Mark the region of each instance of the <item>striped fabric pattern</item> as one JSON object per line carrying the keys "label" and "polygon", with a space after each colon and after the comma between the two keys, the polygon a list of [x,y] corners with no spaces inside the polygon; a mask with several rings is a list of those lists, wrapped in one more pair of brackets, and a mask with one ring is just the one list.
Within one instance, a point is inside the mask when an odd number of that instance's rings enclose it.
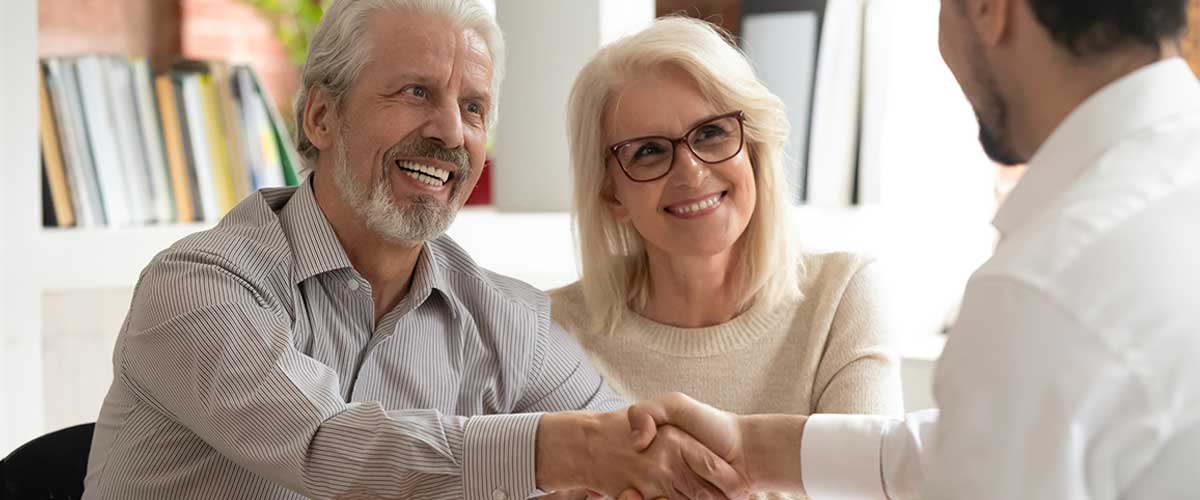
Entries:
{"label": "striped fabric pattern", "polygon": [[352,267],[306,181],[301,187],[265,190],[240,203],[215,228],[187,237],[158,255],[142,273],[113,355],[114,380],[99,415],[85,486],[85,499],[196,498],[282,499],[317,498],[521,499],[538,493],[534,481],[536,431],[541,412],[581,409],[606,411],[626,404],[606,387],[570,335],[549,319],[549,300],[532,286],[481,269],[446,236],[425,244],[407,296],[375,326],[370,284]]}

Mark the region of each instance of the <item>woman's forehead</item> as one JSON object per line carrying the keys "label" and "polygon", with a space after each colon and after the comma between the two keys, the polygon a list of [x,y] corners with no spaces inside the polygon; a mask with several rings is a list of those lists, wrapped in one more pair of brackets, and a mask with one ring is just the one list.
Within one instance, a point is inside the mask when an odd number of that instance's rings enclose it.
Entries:
{"label": "woman's forehead", "polygon": [[610,141],[649,135],[661,135],[672,137],[683,134],[697,122],[718,113],[713,100],[704,95],[699,87],[690,78],[674,75],[649,75],[626,82],[616,89],[604,113],[604,131]]}

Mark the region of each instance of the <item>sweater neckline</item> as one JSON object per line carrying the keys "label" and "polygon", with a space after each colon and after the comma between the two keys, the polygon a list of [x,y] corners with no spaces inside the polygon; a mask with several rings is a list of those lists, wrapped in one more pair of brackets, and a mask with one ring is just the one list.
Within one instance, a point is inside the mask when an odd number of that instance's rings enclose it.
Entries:
{"label": "sweater neckline", "polygon": [[779,322],[786,311],[786,307],[769,308],[754,306],[722,324],[707,327],[691,328],[684,328],[657,322],[626,307],[624,322],[629,326],[625,330],[633,333],[639,343],[645,347],[660,353],[681,357],[703,357],[717,355],[741,348],[758,340],[768,333],[779,329]]}

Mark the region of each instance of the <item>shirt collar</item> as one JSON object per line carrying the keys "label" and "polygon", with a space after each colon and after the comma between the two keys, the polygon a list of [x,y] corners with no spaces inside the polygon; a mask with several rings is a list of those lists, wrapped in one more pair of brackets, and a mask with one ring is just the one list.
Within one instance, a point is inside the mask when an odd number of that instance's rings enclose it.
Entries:
{"label": "shirt collar", "polygon": [[291,244],[296,264],[294,278],[295,284],[317,275],[339,269],[352,268],[352,264],[316,201],[312,188],[311,176],[297,188],[280,213],[281,225]]}
{"label": "shirt collar", "polygon": [[1099,156],[1115,144],[1141,130],[1176,115],[1194,112],[1200,101],[1200,86],[1187,64],[1181,58],[1171,58],[1151,64],[1115,81],[1088,98],[1061,123],[1031,158],[1027,172],[999,209],[992,223],[1004,235],[1009,234],[1045,208],[1085,173],[1089,166],[1094,165]]}
{"label": "shirt collar", "polygon": [[435,289],[445,301],[448,308],[454,317],[458,318],[458,310],[461,305],[454,296],[453,292],[449,286],[445,271],[444,260],[436,241],[424,244],[416,264],[409,290],[408,296],[414,298],[414,306],[423,303]]}
{"label": "shirt collar", "polygon": [[[310,176],[295,191],[280,213],[281,224],[291,243],[296,264],[293,280],[296,284],[320,274],[336,270],[353,268],[348,256],[315,199]],[[425,302],[434,289],[444,298],[452,314],[457,318],[460,305],[449,286],[439,245],[436,241],[424,244],[415,266],[408,296],[413,298],[413,307]]]}

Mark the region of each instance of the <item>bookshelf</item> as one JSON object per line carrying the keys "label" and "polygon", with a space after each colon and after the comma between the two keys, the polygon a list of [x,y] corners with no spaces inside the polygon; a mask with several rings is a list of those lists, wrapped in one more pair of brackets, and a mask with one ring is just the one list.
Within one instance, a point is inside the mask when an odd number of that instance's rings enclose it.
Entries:
{"label": "bookshelf", "polygon": [[[88,294],[131,289],[141,270],[156,253],[188,234],[213,226],[213,221],[140,225],[54,228],[43,227],[38,75],[40,58],[93,53],[147,55],[157,73],[170,68],[166,64],[181,57],[180,3],[151,0],[116,0],[110,3],[79,3],[56,0],[43,0],[6,5],[0,24],[0,63],[7,69],[0,81],[0,132],[0,157],[5,158],[5,182],[0,185],[0,402],[0,457],[29,439],[47,431],[47,413],[75,393],[60,391],[51,395],[48,382],[99,375],[49,358],[56,349],[46,331],[46,326],[67,315],[93,316],[96,310],[56,311],[46,310],[48,296],[65,293]],[[109,359],[112,352],[96,353],[97,359]]]}

